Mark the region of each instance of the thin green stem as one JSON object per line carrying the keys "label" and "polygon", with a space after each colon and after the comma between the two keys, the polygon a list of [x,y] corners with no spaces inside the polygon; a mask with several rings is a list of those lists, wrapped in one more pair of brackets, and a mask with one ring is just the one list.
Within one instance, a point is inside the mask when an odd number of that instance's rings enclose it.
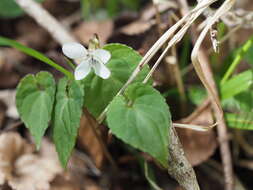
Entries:
{"label": "thin green stem", "polygon": [[64,68],[56,63],[52,60],[47,57],[43,54],[31,48],[25,46],[13,40],[3,37],[0,36],[0,46],[9,46],[14,48],[30,56],[47,64],[54,68],[65,75],[70,79],[74,79],[74,75],[69,71]]}
{"label": "thin green stem", "polygon": [[234,60],[228,69],[221,81],[221,84],[224,84],[234,72],[236,68],[240,62],[243,58],[246,53],[253,44],[253,37],[249,40],[241,47]]}
{"label": "thin green stem", "polygon": [[66,61],[67,65],[68,64],[74,71],[76,67],[77,66],[73,64],[68,58],[64,57]]}

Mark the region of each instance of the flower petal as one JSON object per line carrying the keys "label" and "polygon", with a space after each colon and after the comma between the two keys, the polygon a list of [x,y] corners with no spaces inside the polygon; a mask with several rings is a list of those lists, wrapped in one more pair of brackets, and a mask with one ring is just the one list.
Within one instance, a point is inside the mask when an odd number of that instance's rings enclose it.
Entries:
{"label": "flower petal", "polygon": [[72,59],[77,59],[83,57],[87,55],[87,51],[85,47],[82,45],[78,43],[73,42],[71,43],[67,43],[62,46],[62,50],[64,54],[68,57]]}
{"label": "flower petal", "polygon": [[90,60],[88,60],[81,62],[76,68],[74,74],[76,80],[81,80],[85,78],[89,73],[91,70]]}
{"label": "flower petal", "polygon": [[111,56],[110,52],[106,50],[102,49],[97,49],[95,50],[91,53],[105,64],[110,60]]}
{"label": "flower petal", "polygon": [[101,62],[97,61],[94,61],[92,64],[94,70],[96,75],[100,76],[101,78],[106,79],[110,77],[111,73],[109,69]]}

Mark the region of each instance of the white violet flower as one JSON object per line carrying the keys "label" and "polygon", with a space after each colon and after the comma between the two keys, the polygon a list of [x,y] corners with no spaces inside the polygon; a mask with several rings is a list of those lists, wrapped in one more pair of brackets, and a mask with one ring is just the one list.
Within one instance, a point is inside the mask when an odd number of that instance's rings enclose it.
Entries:
{"label": "white violet flower", "polygon": [[78,43],[72,42],[74,43],[67,43],[63,45],[62,50],[65,55],[70,58],[75,60],[78,64],[78,65],[75,70],[74,75],[76,80],[81,80],[85,78],[88,75],[92,68],[94,69],[95,74],[104,79],[105,79],[109,78],[111,73],[109,69],[104,65],[110,60],[111,56],[110,52],[107,51],[103,49],[88,50],[82,45]]}

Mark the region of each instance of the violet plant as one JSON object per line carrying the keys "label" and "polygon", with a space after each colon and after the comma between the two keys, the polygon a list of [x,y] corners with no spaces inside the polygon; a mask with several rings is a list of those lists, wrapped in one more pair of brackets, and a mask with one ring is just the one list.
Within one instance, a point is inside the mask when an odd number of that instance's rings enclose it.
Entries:
{"label": "violet plant", "polygon": [[77,65],[74,68],[74,73],[64,68],[42,54],[36,51],[7,38],[0,37],[0,45],[11,46],[23,52],[48,64],[64,74],[65,76],[57,83],[54,78],[49,72],[41,71],[35,75],[29,74],[24,77],[20,82],[17,88],[16,103],[18,111],[22,120],[34,138],[37,148],[39,148],[43,137],[49,126],[52,128],[52,135],[54,143],[63,167],[66,167],[77,138],[80,121],[84,109],[86,109],[97,119],[106,108],[106,118],[105,123],[113,134],[126,143],[138,149],[151,155],[162,166],[168,168],[168,147],[169,143],[168,130],[172,123],[169,108],[163,96],[155,89],[151,85],[151,79],[147,83],[143,83],[150,70],[146,64],[142,70],[135,79],[124,91],[123,95],[117,95],[138,65],[142,58],[140,54],[128,46],[121,44],[107,44],[102,48],[98,48],[98,45],[91,44],[88,50],[80,44],[76,43],[70,43],[64,44],[62,48],[64,55],[74,60]]}

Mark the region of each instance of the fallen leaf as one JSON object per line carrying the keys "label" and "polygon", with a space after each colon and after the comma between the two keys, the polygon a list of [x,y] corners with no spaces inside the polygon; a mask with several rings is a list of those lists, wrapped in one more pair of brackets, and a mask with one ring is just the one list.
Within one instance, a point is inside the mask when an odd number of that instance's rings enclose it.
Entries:
{"label": "fallen leaf", "polygon": [[0,90],[0,100],[1,100],[6,104],[7,108],[7,113],[6,111],[7,116],[12,118],[14,119],[18,119],[19,117],[18,111],[17,111],[15,102],[16,90]]}
{"label": "fallen leaf", "polygon": [[74,184],[71,180],[65,179],[68,177],[64,176],[60,175],[62,176],[58,176],[52,181],[50,190],[80,190],[79,186],[75,183]]}
{"label": "fallen leaf", "polygon": [[[209,159],[209,157],[211,157],[215,151],[217,147],[217,143],[214,131],[210,130],[206,132],[202,132],[186,129],[178,129],[177,127],[177,131],[181,142],[185,151],[186,156],[191,164],[194,166],[198,165]],[[210,108],[208,108],[203,111],[196,117],[192,120],[190,124],[209,126],[213,124],[213,121],[211,112]]]}
{"label": "fallen leaf", "polygon": [[136,35],[141,34],[145,32],[151,28],[152,26],[156,24],[155,20],[148,21],[144,21],[140,20],[129,24],[125,26],[120,29],[120,32],[127,35]]}
{"label": "fallen leaf", "polygon": [[74,34],[80,41],[86,45],[88,45],[89,41],[94,35],[95,33],[98,35],[100,42],[103,47],[104,43],[105,45],[108,38],[109,38],[113,31],[114,25],[113,27],[113,23],[111,20],[108,20],[104,21],[96,21],[84,22],[82,23],[74,29]]}
{"label": "fallen leaf", "polygon": [[10,132],[12,133],[4,133],[0,135],[0,185],[3,185],[6,181],[12,189],[21,190],[50,190],[50,182],[54,179],[56,175],[64,172],[59,163],[57,155],[54,148],[53,144],[48,141],[44,139],[42,143],[41,150],[36,155],[35,150],[33,145],[29,144],[17,133]]}
{"label": "fallen leaf", "polygon": [[[154,6],[149,6],[141,12],[140,17],[138,20],[127,25],[122,27],[119,31],[124,34],[129,35],[137,35],[142,34],[147,31],[153,26],[157,23],[155,18],[154,18],[156,15],[156,10]],[[164,12],[170,9],[176,9],[178,8],[176,3],[175,2],[167,1],[166,3],[158,5],[158,9],[160,13]]]}
{"label": "fallen leaf", "polygon": [[[100,144],[95,134],[94,135],[94,130],[92,129],[91,122],[92,120],[86,118],[91,116],[82,116],[80,124],[79,134],[78,141],[79,145],[86,149],[89,153],[94,161],[95,165],[99,168],[101,168],[104,157],[102,149]],[[99,132],[98,133],[99,135]]]}

